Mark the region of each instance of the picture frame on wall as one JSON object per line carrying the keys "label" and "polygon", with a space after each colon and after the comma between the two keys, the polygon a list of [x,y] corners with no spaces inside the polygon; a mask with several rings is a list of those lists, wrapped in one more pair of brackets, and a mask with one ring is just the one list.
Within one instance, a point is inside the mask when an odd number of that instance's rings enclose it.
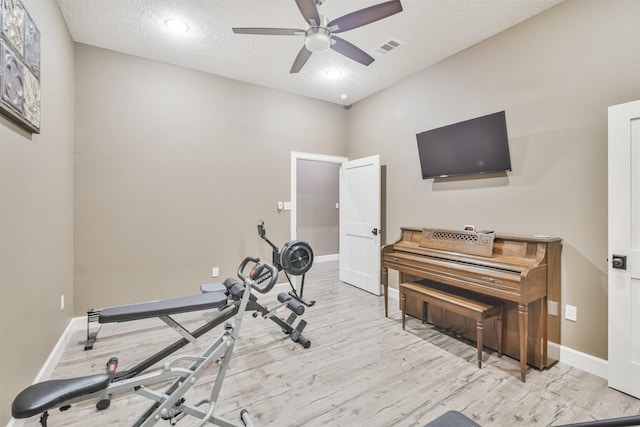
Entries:
{"label": "picture frame on wall", "polygon": [[0,0],[0,113],[31,133],[40,133],[41,115],[40,84],[41,72],[40,68],[41,64],[40,32],[20,0]]}

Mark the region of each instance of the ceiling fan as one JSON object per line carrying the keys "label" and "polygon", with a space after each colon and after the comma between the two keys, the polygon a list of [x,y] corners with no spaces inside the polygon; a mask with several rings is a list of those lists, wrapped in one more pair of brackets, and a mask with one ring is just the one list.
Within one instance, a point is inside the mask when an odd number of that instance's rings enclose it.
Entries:
{"label": "ceiling fan", "polygon": [[298,73],[309,59],[313,52],[321,52],[330,48],[343,55],[366,66],[370,65],[375,60],[369,54],[347,41],[333,34],[344,32],[360,27],[385,18],[402,11],[402,6],[400,0],[391,0],[350,13],[330,21],[324,16],[319,15],[317,7],[324,0],[296,0],[297,5],[307,24],[306,30],[300,29],[278,28],[232,28],[233,32],[237,34],[262,35],[282,35],[305,36],[305,42],[294,61],[289,73]]}

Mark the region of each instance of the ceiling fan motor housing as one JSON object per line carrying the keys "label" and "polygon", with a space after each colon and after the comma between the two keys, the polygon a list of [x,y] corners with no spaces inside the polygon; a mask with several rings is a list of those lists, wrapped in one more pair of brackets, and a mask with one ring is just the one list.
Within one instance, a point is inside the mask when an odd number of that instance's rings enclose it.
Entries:
{"label": "ceiling fan motor housing", "polygon": [[312,52],[317,52],[324,51],[330,48],[331,41],[330,38],[331,34],[330,30],[324,27],[311,27],[305,31],[305,45],[308,50]]}

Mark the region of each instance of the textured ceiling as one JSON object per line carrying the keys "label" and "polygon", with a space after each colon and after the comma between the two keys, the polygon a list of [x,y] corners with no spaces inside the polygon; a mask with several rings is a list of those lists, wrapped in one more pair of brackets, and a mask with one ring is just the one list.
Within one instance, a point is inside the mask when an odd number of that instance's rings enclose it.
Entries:
{"label": "textured ceiling", "polygon": [[[354,44],[374,57],[375,61],[368,67],[352,61],[331,50],[313,54],[299,74],[290,74],[289,70],[304,41],[304,36],[274,36],[233,34],[231,27],[262,27],[305,28],[305,23],[294,0],[57,0],[74,41],[160,61],[331,102],[346,105],[354,103],[456,53],[562,2],[564,0],[402,0],[403,11],[385,19],[339,34],[342,38]],[[379,3],[383,0],[324,0],[318,12],[331,19]],[[171,17],[181,19],[190,27],[187,33],[179,35],[169,32],[163,22]],[[390,39],[398,40],[403,44],[385,55],[375,50]],[[328,68],[342,69],[342,78],[335,80],[326,79],[325,73]],[[347,99],[339,98],[346,93]]]}

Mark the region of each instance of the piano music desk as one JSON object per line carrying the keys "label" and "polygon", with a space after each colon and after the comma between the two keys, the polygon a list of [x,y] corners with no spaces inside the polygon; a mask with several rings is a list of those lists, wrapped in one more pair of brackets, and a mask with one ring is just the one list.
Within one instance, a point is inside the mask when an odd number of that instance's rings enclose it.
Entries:
{"label": "piano music desk", "polygon": [[501,301],[492,299],[451,287],[428,281],[422,281],[418,283],[403,283],[399,284],[400,306],[402,314],[402,328],[405,329],[406,305],[406,299],[412,299],[422,302],[422,322],[427,323],[427,307],[431,305],[436,306],[448,311],[454,312],[476,321],[476,333],[478,368],[482,368],[483,332],[484,320],[496,316],[496,332],[498,347],[498,356],[502,357],[502,318],[504,305]]}

